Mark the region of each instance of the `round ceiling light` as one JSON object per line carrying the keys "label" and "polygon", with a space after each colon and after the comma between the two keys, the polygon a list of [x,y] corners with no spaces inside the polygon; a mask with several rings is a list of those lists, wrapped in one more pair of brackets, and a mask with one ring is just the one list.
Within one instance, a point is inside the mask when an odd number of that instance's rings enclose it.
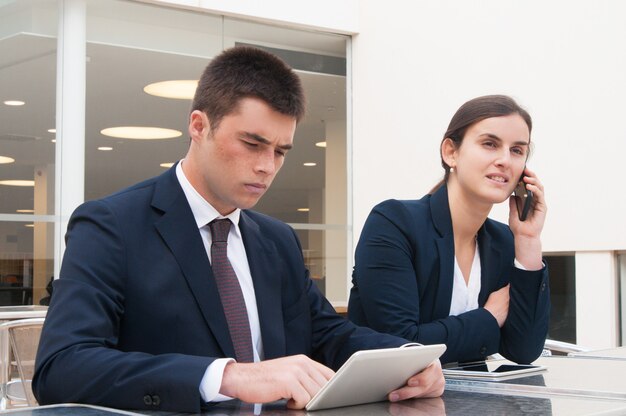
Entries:
{"label": "round ceiling light", "polygon": [[151,95],[160,97],[178,99],[185,99],[189,100],[193,99],[197,87],[198,81],[196,80],[172,80],[168,81],[164,81],[150,84],[144,87],[144,92]]}
{"label": "round ceiling light", "polygon": [[154,127],[130,126],[121,126],[119,127],[112,127],[101,130],[101,134],[109,137],[130,139],[149,140],[165,139],[179,137],[183,134],[178,130]]}
{"label": "round ceiling light", "polygon": [[34,186],[34,180],[0,180],[0,185],[13,186],[25,187]]}

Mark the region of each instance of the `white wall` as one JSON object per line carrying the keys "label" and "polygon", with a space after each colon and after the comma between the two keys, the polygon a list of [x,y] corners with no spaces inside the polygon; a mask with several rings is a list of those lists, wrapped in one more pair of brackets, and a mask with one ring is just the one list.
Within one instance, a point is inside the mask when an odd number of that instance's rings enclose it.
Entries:
{"label": "white wall", "polygon": [[[427,192],[443,173],[439,164],[438,145],[453,113],[465,101],[479,95],[501,93],[512,95],[531,112],[535,125],[532,137],[536,147],[528,166],[537,171],[546,187],[549,211],[543,237],[544,251],[575,251],[626,249],[626,195],[624,183],[623,157],[626,152],[626,125],[624,121],[626,89],[626,26],[623,22],[626,3],[615,0],[583,1],[579,0],[531,1],[496,0],[476,1],[434,0],[412,2],[393,0],[382,2],[360,1],[359,33],[353,40],[353,61],[354,237],[358,238],[365,218],[373,205],[386,198],[416,198]],[[504,220],[504,209],[496,209],[493,216]]]}

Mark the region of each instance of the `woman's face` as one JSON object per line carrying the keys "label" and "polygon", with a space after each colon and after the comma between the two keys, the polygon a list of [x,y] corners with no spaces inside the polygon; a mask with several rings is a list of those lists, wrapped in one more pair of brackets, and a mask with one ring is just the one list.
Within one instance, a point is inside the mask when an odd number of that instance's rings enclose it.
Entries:
{"label": "woman's face", "polygon": [[507,116],[488,118],[474,124],[468,128],[461,145],[458,149],[450,150],[451,161],[446,161],[450,166],[454,166],[455,172],[451,175],[451,179],[456,181],[460,189],[470,197],[484,203],[500,203],[507,199],[512,193],[523,172],[529,150],[530,136],[528,126],[520,115],[514,114]]}

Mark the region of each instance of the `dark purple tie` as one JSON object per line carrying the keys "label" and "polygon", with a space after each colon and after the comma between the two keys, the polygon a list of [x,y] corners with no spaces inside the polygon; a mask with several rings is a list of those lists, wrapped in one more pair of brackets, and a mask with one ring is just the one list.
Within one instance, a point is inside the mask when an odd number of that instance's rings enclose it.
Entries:
{"label": "dark purple tie", "polygon": [[251,333],[245,302],[238,279],[227,256],[227,241],[231,224],[230,219],[217,219],[208,224],[212,234],[211,257],[211,264],[213,272],[226,318],[237,361],[242,362],[254,362]]}

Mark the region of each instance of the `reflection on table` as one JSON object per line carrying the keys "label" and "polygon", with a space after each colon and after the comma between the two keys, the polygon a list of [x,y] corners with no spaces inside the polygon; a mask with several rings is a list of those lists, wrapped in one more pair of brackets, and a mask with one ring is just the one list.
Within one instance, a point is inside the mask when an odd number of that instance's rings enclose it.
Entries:
{"label": "reflection on table", "polygon": [[[383,402],[310,412],[287,409],[284,401],[256,406],[241,403],[237,401],[223,402],[202,413],[202,415],[247,415],[288,416],[376,416],[381,415],[404,416],[465,416],[478,415],[482,416],[497,415],[564,415],[571,416],[605,413],[626,414],[626,401],[558,396],[547,398],[450,391],[446,391],[441,398],[408,400],[396,403]],[[124,411],[90,406],[70,405],[56,405],[29,409],[13,410],[7,413],[17,416],[59,416],[63,415],[100,416],[133,415],[172,416],[185,416],[189,413],[162,412]]]}

